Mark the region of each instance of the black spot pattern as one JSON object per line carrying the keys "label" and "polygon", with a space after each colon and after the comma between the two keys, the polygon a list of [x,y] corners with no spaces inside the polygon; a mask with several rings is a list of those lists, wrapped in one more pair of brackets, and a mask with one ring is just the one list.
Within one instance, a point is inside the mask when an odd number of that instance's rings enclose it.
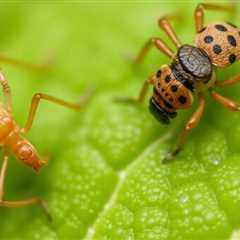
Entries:
{"label": "black spot pattern", "polygon": [[220,24],[216,24],[218,25],[215,25],[215,28],[220,31],[225,32],[227,31],[227,28],[224,26]]}
{"label": "black spot pattern", "polygon": [[174,92],[176,92],[178,90],[178,86],[176,85],[172,85],[171,87],[171,91]]}
{"label": "black spot pattern", "polygon": [[229,44],[235,47],[237,46],[237,44],[236,40],[232,35],[228,35],[227,39],[228,39]]}
{"label": "black spot pattern", "polygon": [[166,89],[162,88],[161,91],[164,92],[165,90]]}
{"label": "black spot pattern", "polygon": [[206,43],[210,43],[214,41],[212,40],[214,40],[212,36],[208,35],[204,37],[204,42]]}
{"label": "black spot pattern", "polygon": [[222,51],[222,49],[220,45],[217,44],[213,46],[213,52],[216,54],[220,54]]}
{"label": "black spot pattern", "polygon": [[166,83],[169,83],[171,79],[170,75],[166,75],[165,80]]}
{"label": "black spot pattern", "polygon": [[234,54],[230,54],[229,57],[229,61],[231,64],[235,62],[236,58],[236,55]]}
{"label": "black spot pattern", "polygon": [[187,98],[186,97],[181,95],[178,99],[178,100],[181,104],[185,104],[187,100]]}
{"label": "black spot pattern", "polygon": [[156,76],[158,79],[161,75],[161,70],[158,70],[156,74]]}

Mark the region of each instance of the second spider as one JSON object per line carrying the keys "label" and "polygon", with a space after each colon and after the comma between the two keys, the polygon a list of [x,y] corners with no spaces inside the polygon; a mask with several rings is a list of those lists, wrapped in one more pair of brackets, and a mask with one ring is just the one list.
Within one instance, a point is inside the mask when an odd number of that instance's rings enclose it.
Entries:
{"label": "second spider", "polygon": [[153,85],[153,94],[150,100],[149,108],[151,112],[157,120],[164,124],[169,124],[171,119],[177,117],[177,109],[186,109],[192,107],[194,94],[198,100],[198,106],[197,108],[181,132],[177,146],[164,160],[168,160],[175,156],[183,147],[189,132],[198,125],[205,108],[205,101],[204,94],[207,92],[218,102],[226,108],[232,111],[240,111],[240,105],[231,100],[219,95],[214,89],[214,87],[226,87],[240,81],[240,74],[224,81],[218,81],[216,76],[215,67],[224,68],[236,62],[240,57],[240,29],[231,23],[227,23],[222,21],[214,22],[204,26],[204,10],[216,10],[233,12],[235,6],[229,5],[221,5],[204,3],[198,5],[195,10],[195,22],[196,30],[195,45],[182,44],[173,30],[169,22],[170,16],[160,18],[158,22],[160,27],[168,36],[177,48],[177,52],[172,51],[162,39],[158,38],[150,38],[145,45],[135,60],[137,63],[141,62],[145,55],[151,47],[155,47],[172,60],[171,64],[167,65],[162,65],[159,70],[145,81],[137,99],[129,98],[121,98],[117,100],[125,102],[142,102],[146,94],[149,85]]}

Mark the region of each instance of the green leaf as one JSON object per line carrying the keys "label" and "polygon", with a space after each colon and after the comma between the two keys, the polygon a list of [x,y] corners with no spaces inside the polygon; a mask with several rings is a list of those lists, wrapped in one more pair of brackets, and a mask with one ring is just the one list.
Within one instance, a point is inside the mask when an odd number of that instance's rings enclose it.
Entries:
{"label": "green leaf", "polygon": [[[193,12],[197,2],[188,3],[152,3],[144,2],[136,4],[132,2],[116,3],[47,3],[1,4],[0,9],[1,52],[6,55],[32,62],[45,57],[51,49],[55,54],[55,66],[47,73],[31,73],[3,65],[3,70],[9,81],[12,89],[14,106],[14,116],[21,127],[25,122],[32,95],[37,92],[43,92],[72,101],[76,101],[88,86],[96,86],[96,92],[91,102],[79,114],[45,102],[41,103],[31,132],[27,137],[41,153],[47,153],[50,157],[49,165],[37,175],[11,157],[5,187],[5,199],[23,199],[38,195],[47,201],[54,222],[49,223],[38,206],[19,209],[0,209],[1,222],[0,239],[63,239],[106,240],[110,239],[179,240],[217,240],[240,239],[240,151],[240,114],[227,111],[209,98],[206,111],[199,127],[190,135],[184,151],[172,163],[165,165],[161,163],[163,156],[175,145],[178,132],[184,125],[192,110],[179,112],[179,116],[167,127],[157,123],[148,110],[147,101],[141,106],[129,106],[117,104],[112,101],[113,97],[121,95],[136,96],[144,80],[162,64],[170,61],[153,49],[140,69],[134,70],[125,57],[129,54],[135,54],[149,37],[159,35],[156,18],[166,13],[178,10],[184,13],[183,19],[173,26],[183,43],[192,43],[194,37]],[[240,86],[220,91],[225,96],[240,101],[239,94]],[[225,79],[238,73],[237,64],[229,69],[218,71],[219,79]],[[226,19],[226,14],[206,12],[207,20]],[[227,20],[234,22],[234,16],[229,16]]]}

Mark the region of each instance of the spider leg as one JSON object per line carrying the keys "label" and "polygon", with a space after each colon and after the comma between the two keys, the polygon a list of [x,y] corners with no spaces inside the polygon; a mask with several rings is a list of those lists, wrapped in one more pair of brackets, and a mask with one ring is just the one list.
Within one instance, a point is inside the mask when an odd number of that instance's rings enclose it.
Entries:
{"label": "spider leg", "polygon": [[137,103],[142,103],[144,100],[146,96],[147,92],[149,88],[149,85],[154,83],[155,79],[155,76],[153,75],[147,80],[145,80],[141,88],[137,97],[136,98],[132,97],[124,97],[126,96],[120,97],[116,97],[113,99],[115,102],[122,103],[132,104]]}
{"label": "spider leg", "polygon": [[11,65],[17,67],[26,69],[32,71],[44,71],[48,69],[51,65],[51,59],[48,59],[46,60],[42,63],[38,64],[34,64],[19,60],[6,56],[2,55],[0,55],[0,63]]}
{"label": "spider leg", "polygon": [[0,83],[2,87],[3,94],[5,99],[6,109],[7,107],[8,112],[12,113],[12,101],[10,87],[9,87],[7,79],[6,79],[2,73],[0,73]]}
{"label": "spider leg", "polygon": [[222,96],[216,92],[212,90],[210,90],[210,95],[218,102],[224,107],[232,111],[240,111],[240,104],[237,103],[229,99]]}
{"label": "spider leg", "polygon": [[195,23],[196,31],[197,33],[201,31],[203,29],[204,25],[204,12],[205,10],[222,11],[226,11],[231,13],[235,10],[234,5],[228,4],[219,4],[205,3],[201,3],[199,4],[198,4],[195,10]]}
{"label": "spider leg", "polygon": [[9,157],[8,156],[4,151],[3,161],[0,173],[0,202],[3,198],[4,192],[4,185],[6,174],[8,162]]}
{"label": "spider leg", "polygon": [[158,38],[150,38],[145,44],[142,49],[141,49],[139,53],[134,60],[135,65],[136,64],[140,64],[146,55],[152,47],[154,47],[161,51],[162,53],[172,59],[173,57],[174,59],[174,53],[167,45],[162,39]]}
{"label": "spider leg", "polygon": [[219,80],[215,82],[215,85],[219,87],[223,87],[230,86],[240,81],[240,74],[236,75],[232,77],[229,79],[223,81],[219,81]]}
{"label": "spider leg", "polygon": [[175,45],[177,48],[181,47],[182,44],[181,43],[172,27],[169,21],[169,20],[174,19],[175,19],[179,16],[175,14],[172,15],[167,15],[163,17],[161,17],[158,21],[159,26],[167,35],[172,41]]}
{"label": "spider leg", "polygon": [[32,125],[33,121],[35,117],[36,112],[40,102],[40,100],[44,100],[43,99],[51,102],[74,110],[78,110],[83,106],[84,106],[89,99],[92,94],[90,91],[87,91],[82,97],[81,102],[79,103],[70,103],[63,100],[46,94],[40,93],[35,94],[32,99],[31,105],[27,121],[25,126],[22,130],[21,128],[21,132],[25,133],[29,131]]}
{"label": "spider leg", "polygon": [[46,203],[38,197],[36,197],[19,201],[7,201],[3,200],[4,192],[4,185],[6,174],[8,162],[8,158],[9,158],[5,150],[4,152],[4,156],[2,166],[0,172],[0,207],[12,208],[16,208],[28,206],[35,204],[39,204],[42,208],[48,219],[51,221],[51,216],[49,213]]}
{"label": "spider leg", "polygon": [[202,94],[199,94],[198,97],[198,106],[194,113],[193,113],[191,117],[184,128],[180,134],[179,139],[179,140],[175,149],[171,152],[170,152],[168,156],[167,156],[163,159],[163,163],[166,163],[173,159],[183,148],[187,138],[187,136],[190,132],[193,129],[197,127],[200,121],[204,111],[205,107],[205,100]]}
{"label": "spider leg", "polygon": [[18,208],[30,206],[35,204],[39,204],[39,205],[43,210],[49,221],[52,221],[52,218],[48,210],[48,208],[46,202],[41,199],[42,198],[37,197],[33,197],[28,199],[16,201],[9,201],[1,200],[0,203],[0,207],[13,208]]}

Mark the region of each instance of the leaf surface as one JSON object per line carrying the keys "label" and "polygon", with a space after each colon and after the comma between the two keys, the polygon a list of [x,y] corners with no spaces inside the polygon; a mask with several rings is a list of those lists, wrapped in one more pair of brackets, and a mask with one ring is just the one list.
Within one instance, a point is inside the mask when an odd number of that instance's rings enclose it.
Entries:
{"label": "leaf surface", "polygon": [[[5,199],[22,199],[38,195],[46,200],[54,220],[50,225],[39,208],[35,206],[21,209],[1,209],[1,239],[65,239],[106,240],[110,239],[179,240],[216,240],[239,239],[240,211],[240,147],[240,114],[227,111],[208,98],[206,111],[199,127],[193,131],[183,152],[171,164],[163,165],[160,161],[176,142],[178,132],[193,110],[180,112],[178,116],[169,127],[161,126],[149,113],[147,101],[141,106],[129,106],[117,104],[112,101],[113,97],[121,95],[136,96],[143,81],[161,65],[170,61],[153,49],[143,65],[135,71],[126,59],[128,53],[133,54],[137,52],[145,41],[152,36],[165,36],[159,30],[156,23],[157,17],[177,9],[184,12],[184,19],[173,25],[183,42],[191,43],[194,36],[193,13],[196,2],[183,4],[171,3],[118,3],[86,4],[75,3],[41,4],[1,4],[0,9],[2,53],[20,59],[32,61],[43,58],[52,50],[56,60],[54,67],[47,73],[38,74],[30,73],[4,65],[3,68],[12,88],[15,116],[20,125],[24,124],[32,95],[37,92],[43,92],[72,101],[77,100],[87,86],[96,86],[96,92],[91,102],[79,114],[45,102],[41,103],[31,133],[27,136],[40,152],[50,154],[50,163],[37,175],[11,157],[6,182]],[[223,95],[239,101],[239,85],[235,87],[220,91]],[[219,71],[218,75],[221,80],[238,73],[237,65],[223,71]],[[223,19],[223,14],[207,13],[207,20],[215,19]],[[234,21],[233,16],[229,16],[228,21]],[[6,27],[3,22],[8,22],[10,27]]]}

